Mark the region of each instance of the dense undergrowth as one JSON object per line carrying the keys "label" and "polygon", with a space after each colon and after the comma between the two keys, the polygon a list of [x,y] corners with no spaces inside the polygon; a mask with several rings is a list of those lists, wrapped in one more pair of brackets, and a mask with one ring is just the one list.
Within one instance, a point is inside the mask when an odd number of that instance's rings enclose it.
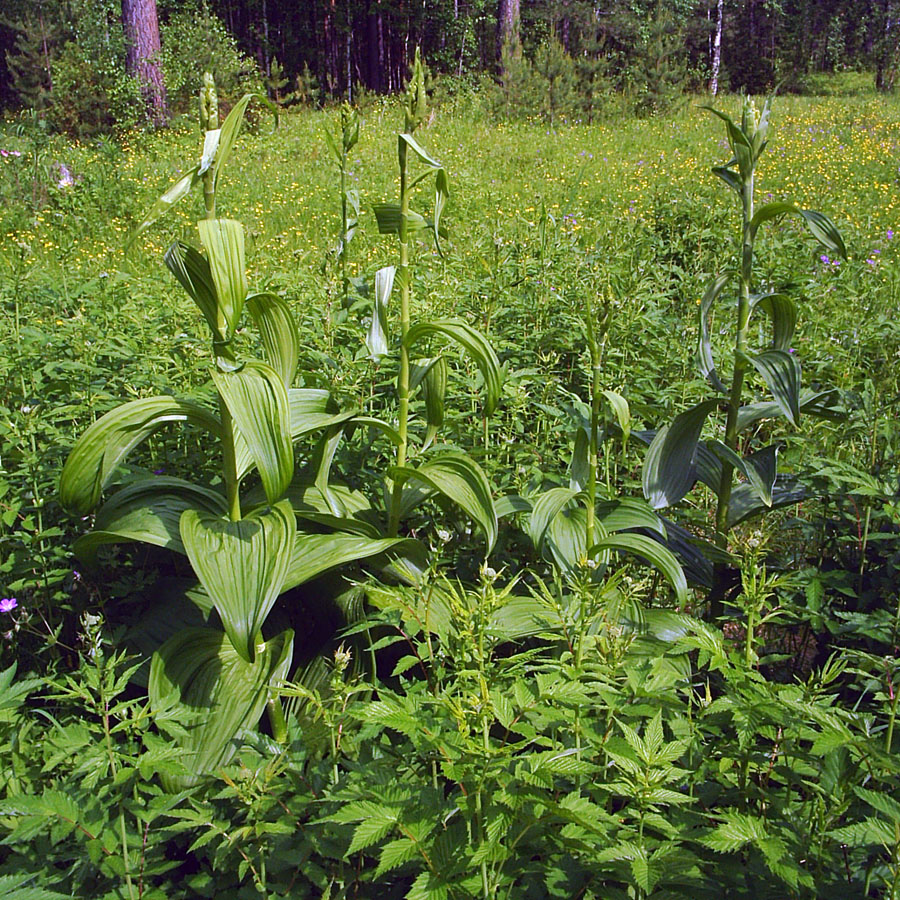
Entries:
{"label": "dense undergrowth", "polygon": [[[409,234],[408,279],[395,237],[379,235],[374,207],[397,196],[397,104],[379,101],[361,112],[358,142],[347,140],[348,112],[293,113],[241,135],[216,195],[216,214],[242,220],[248,283],[295,317],[300,351],[288,389],[330,399],[314,410],[330,430],[295,435],[288,494],[307,534],[325,545],[327,561],[281,594],[258,633],[268,641],[295,632],[287,681],[272,680],[271,715],[242,724],[209,777],[193,774],[183,707],[167,706],[147,659],[180,626],[221,633],[225,606],[196,588],[197,556],[143,543],[103,547],[98,568],[73,559],[73,541],[97,523],[62,511],[58,487],[63,464],[87,426],[128,399],[193,396],[212,411],[230,368],[211,369],[204,318],[161,260],[173,239],[194,245],[204,206],[199,188],[123,249],[155,199],[199,158],[196,123],[126,140],[72,146],[25,127],[3,131],[0,165],[2,556],[0,884],[9,897],[707,897],[900,897],[900,762],[894,728],[900,655],[898,447],[897,199],[900,108],[889,98],[779,99],[758,176],[758,203],[788,200],[826,212],[842,231],[847,259],[815,243],[795,218],[778,218],[758,234],[753,289],[790,297],[798,313],[788,352],[801,360],[803,387],[829,393],[830,417],[802,416],[797,428],[764,416],[738,450],[779,442],[779,465],[796,483],[795,502],[733,527],[720,556],[705,563],[692,539],[716,543],[716,491],[701,484],[660,522],[642,500],[642,469],[650,434],[710,395],[695,363],[702,300],[712,277],[739,264],[740,216],[709,168],[729,159],[722,123],[692,105],[673,117],[549,130],[543,124],[494,124],[471,96],[401,129],[416,136],[409,160],[449,173],[451,193],[434,240],[426,227]],[[112,474],[111,489],[184,478],[230,497],[218,441],[194,425],[156,431]],[[428,335],[467,334],[462,355],[431,343],[402,369],[400,291],[407,284],[410,325],[460,320],[489,339],[503,375],[495,386],[490,354],[460,324]],[[246,321],[222,335],[238,360],[272,353]],[[716,357],[733,344],[733,318],[723,294],[710,333]],[[249,478],[244,504],[265,516],[281,495]],[[405,376],[411,434],[408,455],[396,456]],[[429,182],[410,200],[426,221],[434,217]],[[399,266],[394,292],[379,293],[376,271]],[[764,346],[771,332],[765,318],[750,321],[750,342]],[[767,395],[763,379],[749,380],[748,400]],[[383,333],[371,324],[388,294]],[[596,540],[571,538],[582,527],[596,527]],[[658,547],[677,551],[677,573]],[[725,586],[711,605],[712,578]]]}

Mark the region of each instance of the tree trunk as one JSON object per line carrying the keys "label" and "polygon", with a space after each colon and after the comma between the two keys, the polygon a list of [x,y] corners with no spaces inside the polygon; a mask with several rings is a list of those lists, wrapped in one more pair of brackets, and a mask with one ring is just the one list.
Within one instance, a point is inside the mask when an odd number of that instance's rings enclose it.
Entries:
{"label": "tree trunk", "polygon": [[123,23],[126,45],[126,72],[138,80],[142,94],[146,103],[148,116],[153,125],[159,127],[165,125],[168,119],[168,113],[165,86],[158,60],[160,45],[156,0],[122,0]]}
{"label": "tree trunk", "polygon": [[502,62],[504,50],[514,56],[519,55],[521,51],[520,28],[520,0],[499,0],[498,9],[498,37],[497,58]]}
{"label": "tree trunk", "polygon": [[724,0],[717,0],[717,15],[715,32],[713,40],[711,67],[710,92],[715,97],[718,91],[718,87],[721,64],[721,52],[723,28],[724,10]]}

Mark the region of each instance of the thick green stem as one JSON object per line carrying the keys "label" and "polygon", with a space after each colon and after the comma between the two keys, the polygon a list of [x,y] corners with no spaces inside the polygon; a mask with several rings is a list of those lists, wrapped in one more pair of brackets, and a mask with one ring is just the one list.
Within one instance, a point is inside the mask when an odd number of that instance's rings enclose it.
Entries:
{"label": "thick green stem", "polygon": [[[738,309],[738,326],[735,344],[734,368],[728,406],[725,435],[725,444],[736,452],[738,444],[738,417],[747,365],[747,333],[750,314],[750,298],[753,256],[753,234],[750,227],[754,209],[753,203],[754,177],[752,172],[744,181],[742,195],[742,250],[740,274],[740,289]],[[734,469],[730,463],[723,461],[721,478],[717,496],[716,523],[716,543],[724,550],[727,546],[727,521],[733,482]]]}
{"label": "thick green stem", "polygon": [[239,493],[239,481],[236,462],[234,428],[233,419],[225,401],[220,394],[219,401],[220,417],[222,425],[223,465],[223,472],[229,516],[232,521],[239,521],[241,517],[241,511]]}
{"label": "thick green stem", "polygon": [[[407,185],[407,155],[405,142],[399,141],[400,180],[400,218],[399,229],[400,263],[398,269],[401,297],[401,328],[400,369],[397,385],[399,407],[398,418],[399,443],[397,448],[396,463],[398,467],[405,466],[407,460],[409,399],[410,363],[406,339],[410,324],[410,313],[411,291],[409,267],[408,228],[409,202],[409,191]],[[403,486],[402,481],[395,481],[393,488],[388,532],[390,536],[396,536],[399,528],[399,517]]]}

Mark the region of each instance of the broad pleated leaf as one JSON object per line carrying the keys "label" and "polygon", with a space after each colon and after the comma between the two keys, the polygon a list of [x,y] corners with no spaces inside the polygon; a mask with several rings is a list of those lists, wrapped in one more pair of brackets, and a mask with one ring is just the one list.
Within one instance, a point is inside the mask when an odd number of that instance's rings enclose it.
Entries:
{"label": "broad pleated leaf", "polygon": [[321,574],[347,564],[386,554],[399,555],[408,553],[418,555],[422,548],[417,540],[406,538],[385,538],[374,540],[368,537],[351,534],[312,534],[296,533],[288,569],[283,587],[284,592],[307,582]]}
{"label": "broad pleated leaf", "polygon": [[436,172],[435,187],[435,196],[433,218],[433,225],[435,244],[437,250],[440,256],[443,256],[440,241],[440,221],[443,210],[449,197],[449,180],[445,170],[441,168]]}
{"label": "broad pleated leaf", "polygon": [[193,186],[200,182],[199,169],[199,163],[187,171],[182,177],[163,193],[144,218],[140,222],[129,238],[128,245],[130,245],[138,235],[164,215],[168,210],[189,193]]}
{"label": "broad pleated leaf", "polygon": [[246,305],[260,333],[267,359],[270,365],[279,375],[284,383],[286,390],[290,388],[297,370],[300,348],[299,333],[288,303],[281,297],[273,293],[265,292],[251,295],[246,298]]}
{"label": "broad pleated leaf", "polygon": [[788,477],[776,478],[772,491],[772,502],[768,505],[763,502],[755,488],[749,483],[737,485],[732,492],[729,503],[727,526],[729,530],[744,521],[766,511],[801,502],[809,496],[807,490],[797,481]]}
{"label": "broad pleated leaf", "polygon": [[445,452],[430,459],[417,468],[405,467],[395,467],[391,472],[391,478],[407,481],[417,481],[440,493],[459,506],[481,527],[486,537],[488,554],[492,549],[497,538],[498,524],[490,484],[482,469],[467,455],[456,452]]}
{"label": "broad pleated leaf", "polygon": [[709,327],[709,314],[713,304],[731,277],[731,273],[724,273],[716,276],[710,283],[701,301],[700,308],[700,334],[697,354],[698,366],[702,375],[706,378],[714,389],[727,394],[727,388],[721,380],[716,370],[712,351]]}
{"label": "broad pleated leaf", "polygon": [[227,511],[227,503],[222,495],[210,489],[176,478],[159,476],[132,483],[116,492],[97,512],[93,530],[77,539],[73,551],[87,566],[94,563],[98,547],[106,544],[136,541],[163,547],[184,554],[179,525],[181,514],[188,509],[208,512],[214,515],[224,515]]}
{"label": "broad pleated leaf", "polygon": [[583,490],[588,483],[590,467],[589,462],[589,439],[587,431],[582,427],[578,427],[575,434],[573,451],[569,466],[569,488],[577,492]]}
{"label": "broad pleated leaf", "polygon": [[631,428],[631,416],[628,401],[619,393],[609,390],[605,390],[600,391],[612,410],[615,416],[622,433],[622,441],[627,442],[630,436]]}
{"label": "broad pleated leaf", "polygon": [[375,417],[363,416],[353,416],[352,420],[348,423],[350,427],[357,428],[371,428],[383,434],[395,446],[399,446],[402,442],[398,431],[388,423]]}
{"label": "broad pleated leaf", "polygon": [[788,213],[796,214],[802,217],[808,229],[818,242],[831,252],[846,258],[846,248],[842,237],[837,227],[829,217],[817,211],[801,209],[792,203],[779,201],[767,204],[759,208],[755,213],[750,223],[750,229],[754,237],[760,225],[767,221]]}
{"label": "broad pleated leaf", "polygon": [[657,432],[646,454],[642,475],[644,496],[655,510],[678,503],[688,492],[696,479],[694,458],[701,431],[708,416],[717,406],[717,401],[705,401],[676,417],[674,421]]}
{"label": "broad pleated leaf", "polygon": [[381,359],[388,354],[390,345],[388,327],[388,303],[393,287],[396,270],[396,266],[389,266],[377,270],[375,277],[375,293],[372,319],[366,339],[366,343],[370,358],[376,363],[380,363]]}
{"label": "broad pleated leaf", "polygon": [[[373,211],[375,215],[379,233],[384,234],[399,234],[401,218],[401,207],[399,203],[380,203],[373,205]],[[426,228],[427,224],[423,216],[410,210],[407,216],[407,232],[411,233]]]}
{"label": "broad pleated leaf", "polygon": [[499,402],[502,385],[502,377],[499,361],[489,341],[477,330],[461,319],[451,318],[417,323],[412,326],[407,333],[405,340],[406,348],[411,348],[422,338],[438,335],[451,340],[463,348],[480,370],[485,386],[485,413],[490,416]]}
{"label": "broad pleated leaf", "polygon": [[232,108],[222,124],[220,133],[213,171],[213,180],[215,189],[217,190],[220,175],[223,167],[230,157],[241,127],[245,111],[254,94],[245,94]]}
{"label": "broad pleated leaf", "polygon": [[239,324],[244,301],[248,291],[245,266],[244,235],[242,224],[234,220],[224,219],[200,219],[197,224],[201,241],[208,254],[211,277],[216,291],[218,306],[228,325],[227,339],[231,337]]}
{"label": "broad pleated leaf", "polygon": [[441,164],[431,157],[418,143],[411,134],[403,133],[398,136],[398,143],[403,144],[412,149],[421,161],[431,169],[441,169]]}
{"label": "broad pleated leaf", "polygon": [[702,441],[698,443],[694,459],[695,470],[698,481],[706,485],[712,490],[717,493],[720,489],[723,468],[721,458],[715,454],[711,446],[716,441]]}
{"label": "broad pleated leaf", "polygon": [[662,573],[673,587],[679,603],[685,603],[688,598],[686,578],[681,566],[674,554],[659,542],[645,535],[629,533],[617,533],[608,535],[599,541],[590,551],[592,555],[605,550],[617,550],[633,554],[643,559]]}
{"label": "broad pleated leaf", "polygon": [[252,361],[236,372],[213,371],[214,381],[257,468],[269,502],[274,504],[283,494],[293,477],[294,463],[291,435],[291,414],[287,392],[280,376],[274,369],[262,363]]}
{"label": "broad pleated leaf", "polygon": [[340,515],[340,505],[330,495],[329,484],[330,470],[338,447],[343,437],[343,425],[331,425],[317,443],[309,465],[314,473],[314,483],[322,496],[327,502],[334,516]]}
{"label": "broad pleated leaf", "polygon": [[264,620],[281,592],[290,563],[296,532],[296,521],[290,501],[284,500],[274,506],[236,522],[190,509],[181,516],[180,529],[183,544],[195,573],[212,600],[232,644],[242,658],[252,662]]}
{"label": "broad pleated leaf", "polygon": [[749,360],[765,381],[784,416],[796,427],[799,422],[800,412],[799,401],[801,377],[801,369],[799,361],[791,354],[782,350],[771,350],[755,355],[748,355]]}
{"label": "broad pleated leaf", "polygon": [[205,133],[203,149],[198,171],[198,175],[203,175],[208,171],[214,162],[219,145],[221,133],[221,128],[207,130]]}
{"label": "broad pleated leaf", "polygon": [[361,535],[375,539],[383,538],[384,530],[378,513],[364,494],[340,484],[329,484],[327,497],[323,495],[318,486],[308,480],[300,481],[296,480],[289,488],[287,495],[298,518],[324,526],[330,530]]}
{"label": "broad pleated leaf", "polygon": [[643,528],[659,533],[663,537],[667,536],[665,525],[659,515],[650,508],[645,501],[635,498],[622,498],[608,501],[600,501],[596,507],[596,519],[603,527],[605,531],[610,533],[632,529]]}
{"label": "broad pleated leaf", "polygon": [[[832,390],[821,392],[803,391],[800,396],[798,405],[802,414],[838,421],[846,417],[846,412],[834,406],[839,399],[838,391]],[[741,407],[738,414],[738,430],[743,431],[760,420],[778,417],[781,413],[781,409],[775,401],[763,401],[746,405]]]}
{"label": "broad pleated leaf", "polygon": [[[558,567],[567,575],[587,561],[587,520],[586,511],[583,506],[561,509],[550,522],[544,536],[542,549],[549,552]],[[595,538],[604,537],[606,533],[602,523],[598,521],[595,524]],[[606,559],[601,560],[605,565]]]}
{"label": "broad pleated leaf", "polygon": [[573,488],[555,487],[542,492],[533,502],[530,516],[527,524],[526,531],[535,548],[540,550],[550,525],[560,512],[570,505],[575,498],[579,496],[579,491]]}
{"label": "broad pleated leaf", "polygon": [[712,168],[712,172],[721,179],[733,190],[740,196],[742,192],[742,183],[739,175],[732,170],[730,166],[736,164],[737,160],[735,159],[726,166],[717,166]]}
{"label": "broad pleated leaf", "polygon": [[445,358],[440,356],[431,360],[424,368],[421,380],[422,392],[426,408],[426,432],[422,447],[423,450],[430,446],[444,421],[444,402],[447,388],[448,372],[448,366]]}
{"label": "broad pleated leaf", "polygon": [[227,340],[227,329],[224,315],[219,317],[215,289],[208,260],[193,247],[179,242],[174,242],[163,257],[166,265],[202,312],[212,332],[214,340]]}
{"label": "broad pleated leaf", "polygon": [[529,512],[530,513],[533,507],[531,501],[516,494],[510,494],[501,496],[495,500],[495,508],[498,518],[502,518],[519,513]]}
{"label": "broad pleated leaf", "polygon": [[758,307],[766,312],[772,321],[773,331],[772,349],[786,351],[790,350],[797,319],[797,310],[796,305],[792,298],[783,293],[773,292],[753,298],[754,308]]}
{"label": "broad pleated leaf", "polygon": [[107,413],[88,428],[76,443],[64,466],[60,482],[60,503],[75,515],[86,515],[96,507],[102,491],[121,462],[134,447],[161,427],[171,422],[188,422],[203,428],[218,437],[221,433],[220,421],[212,412],[192,401],[163,396],[134,400]]}
{"label": "broad pleated leaf", "polygon": [[724,462],[728,463],[744,476],[766,506],[772,506],[772,489],[776,478],[777,456],[779,445],[772,445],[746,457],[742,457],[719,441],[707,441],[706,445]]}
{"label": "broad pleated leaf", "polygon": [[151,706],[157,715],[175,712],[188,728],[188,736],[182,740],[182,762],[193,775],[183,778],[162,777],[163,783],[171,791],[197,784],[201,776],[214,773],[232,759],[237,749],[236,741],[242,731],[254,728],[263,712],[270,693],[270,687],[287,678],[292,654],[293,632],[286,631],[259,645],[252,664],[237,653],[225,633],[213,628],[192,628],[183,630],[167,641],[153,657],[148,685]]}

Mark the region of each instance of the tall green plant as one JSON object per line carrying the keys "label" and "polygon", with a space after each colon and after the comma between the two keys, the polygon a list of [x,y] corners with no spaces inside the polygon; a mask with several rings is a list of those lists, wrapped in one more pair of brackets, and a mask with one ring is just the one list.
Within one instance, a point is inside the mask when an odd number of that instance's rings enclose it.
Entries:
{"label": "tall green plant", "polygon": [[[791,345],[798,316],[796,301],[784,290],[760,288],[754,284],[753,263],[759,227],[790,213],[800,216],[811,234],[831,253],[847,256],[845,246],[837,227],[826,215],[778,200],[756,208],[754,201],[757,164],[767,145],[771,100],[767,100],[759,112],[749,98],[744,103],[740,126],[720,110],[710,110],[725,123],[732,160],[712,170],[736,194],[741,210],[740,254],[737,269],[724,271],[712,279],[700,304],[698,367],[717,395],[697,404],[657,431],[648,449],[642,475],[644,495],[657,510],[679,503],[698,480],[708,485],[716,494],[715,546],[720,552],[728,549],[728,532],[737,524],[773,508],[796,502],[802,494],[797,483],[777,475],[776,461],[780,443],[758,446],[746,432],[763,419],[783,417],[796,428],[801,412],[833,418],[834,392],[801,391],[801,367]],[[713,356],[710,320],[714,303],[735,280],[738,285],[730,385],[720,377]],[[753,313],[766,313],[771,323],[771,341],[764,350],[751,348],[749,326]],[[749,379],[754,373],[764,382],[772,399],[745,403]],[[725,420],[717,438],[700,440],[705,425],[716,410],[724,412]]]}
{"label": "tall green plant", "polygon": [[[213,78],[206,76],[201,96],[200,117],[204,137],[201,161],[163,195],[138,227],[145,229],[196,186],[202,185],[205,215],[197,225],[202,251],[177,241],[167,251],[164,262],[201,311],[209,329],[216,412],[201,400],[160,396],[134,400],[104,415],[80,437],[67,461],[60,482],[61,502],[81,517],[95,511],[94,530],[77,541],[76,552],[91,561],[100,545],[138,540],[186,554],[199,584],[195,590],[183,592],[175,605],[159,603],[143,632],[166,636],[153,654],[149,682],[150,701],[158,714],[174,709],[190,725],[184,743],[186,765],[197,775],[215,770],[234,753],[234,739],[242,730],[255,725],[267,704],[274,735],[284,737],[284,721],[271,685],[285,678],[291,665],[293,633],[289,628],[267,638],[263,628],[279,595],[342,560],[384,551],[396,542],[359,539],[341,544],[327,535],[299,535],[289,488],[295,473],[294,441],[349,417],[333,408],[325,391],[293,388],[301,341],[290,308],[282,297],[268,292],[250,293],[245,275],[244,229],[238,221],[217,217],[216,196],[223,166],[232,152],[250,95],[243,97],[220,126]],[[128,483],[101,504],[101,496],[129,452],[160,428],[175,420],[195,425],[221,447],[221,488],[197,484],[179,478],[147,476]],[[246,310],[258,332],[266,359],[240,358],[234,344]],[[259,489],[241,490],[251,472],[259,478]]]}

